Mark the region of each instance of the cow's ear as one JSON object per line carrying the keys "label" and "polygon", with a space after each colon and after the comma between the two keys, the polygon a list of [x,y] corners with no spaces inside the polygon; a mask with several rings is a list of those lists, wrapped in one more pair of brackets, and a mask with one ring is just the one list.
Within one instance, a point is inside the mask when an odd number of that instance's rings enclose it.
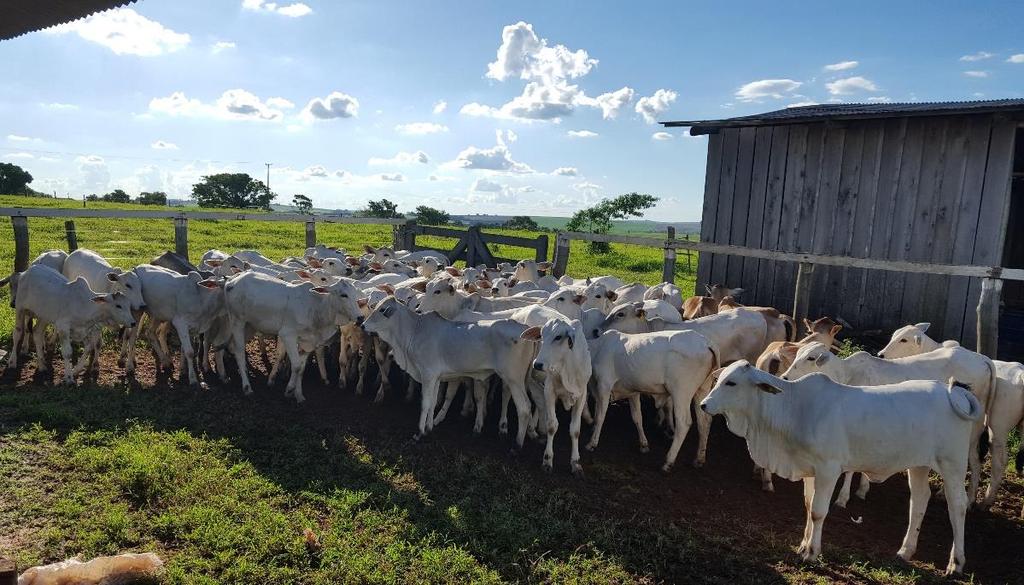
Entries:
{"label": "cow's ear", "polygon": [[744,292],[744,288],[733,288],[735,289],[730,289],[729,294],[728,296],[737,297],[739,297]]}
{"label": "cow's ear", "polygon": [[368,245],[364,244],[363,248],[365,252],[370,254],[374,254],[376,253],[376,249]]}
{"label": "cow's ear", "polygon": [[324,287],[314,287],[310,289],[312,294],[318,294],[325,295],[329,294],[330,290]]}
{"label": "cow's ear", "polygon": [[572,302],[578,305],[582,305],[585,302],[586,298],[584,295],[578,294],[573,297]]}
{"label": "cow's ear", "polygon": [[831,327],[830,334],[834,338],[840,330],[842,330],[843,326],[838,324]]}
{"label": "cow's ear", "polygon": [[369,266],[370,266],[371,269],[379,271],[384,267],[378,262],[371,262]]}
{"label": "cow's ear", "polygon": [[808,332],[813,332],[813,322],[808,319],[809,318],[803,318],[803,323]]}
{"label": "cow's ear", "polygon": [[463,274],[462,273],[458,268],[451,266],[449,266],[444,269],[448,274],[455,277],[459,277]]}
{"label": "cow's ear", "polygon": [[103,304],[108,302],[107,297],[106,295],[96,295],[98,296],[94,296],[91,300],[95,303],[99,304]]}
{"label": "cow's ear", "polygon": [[783,392],[777,386],[764,382],[760,382],[755,385],[759,388],[758,389],[764,392],[771,394],[777,394]]}
{"label": "cow's ear", "polygon": [[538,264],[537,265],[538,269],[546,271],[550,269],[553,263],[545,261]]}
{"label": "cow's ear", "polygon": [[308,265],[314,268],[321,268],[322,264],[318,258],[312,257],[306,257],[306,261]]}
{"label": "cow's ear", "polygon": [[616,292],[610,290],[606,292],[606,296],[609,300],[613,302],[617,300],[618,296]]}
{"label": "cow's ear", "polygon": [[356,266],[359,265],[359,259],[355,257],[351,256],[346,256],[345,258],[345,262],[352,266]]}
{"label": "cow's ear", "polygon": [[478,288],[476,284],[474,283],[466,283],[464,287],[464,289],[470,293],[473,293],[478,292]]}
{"label": "cow's ear", "polygon": [[706,284],[705,287],[705,289],[708,295],[711,295],[712,293],[712,288],[710,285]]}
{"label": "cow's ear", "polygon": [[721,366],[720,368],[713,370],[710,375],[711,379],[712,379],[712,383],[716,382],[726,368]]}
{"label": "cow's ear", "polygon": [[820,367],[827,363],[831,359],[832,355],[830,352],[826,351],[819,355],[815,360],[815,365]]}
{"label": "cow's ear", "polygon": [[361,299],[357,299],[357,305],[361,308],[366,308],[368,305],[368,299],[364,298],[359,298]]}
{"label": "cow's ear", "polygon": [[521,340],[530,341],[540,341],[541,337],[541,328],[537,326],[533,326],[523,331],[520,337]]}
{"label": "cow's ear", "polygon": [[395,295],[395,289],[392,285],[388,284],[381,284],[376,286],[376,288],[390,295]]}
{"label": "cow's ear", "polygon": [[115,272],[108,272],[106,275],[107,280],[112,282],[116,282],[119,275]]}
{"label": "cow's ear", "polygon": [[453,285],[449,284],[448,287],[448,292],[450,295],[454,295],[456,290]]}
{"label": "cow's ear", "polygon": [[477,281],[477,286],[481,288],[488,289],[492,288],[492,284],[490,281],[485,279],[482,279]]}
{"label": "cow's ear", "polygon": [[409,288],[416,290],[419,292],[425,292],[427,284],[427,281],[419,281],[409,286]]}
{"label": "cow's ear", "polygon": [[198,282],[197,284],[206,288],[213,289],[222,286],[222,282],[218,280],[207,279]]}
{"label": "cow's ear", "polygon": [[930,322],[921,322],[923,323],[918,323],[914,326],[919,329],[920,329],[922,333],[928,332],[927,331],[930,326]]}
{"label": "cow's ear", "polygon": [[313,275],[309,272],[305,270],[300,270],[295,273],[300,277],[306,279],[311,279]]}

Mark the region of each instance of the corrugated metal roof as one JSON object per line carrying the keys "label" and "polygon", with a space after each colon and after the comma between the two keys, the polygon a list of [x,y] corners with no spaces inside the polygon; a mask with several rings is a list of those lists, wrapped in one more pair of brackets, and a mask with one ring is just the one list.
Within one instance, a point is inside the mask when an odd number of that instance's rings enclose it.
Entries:
{"label": "corrugated metal roof", "polygon": [[9,40],[25,34],[83,18],[95,13],[130,4],[137,0],[3,0],[0,5],[0,40]]}
{"label": "corrugated metal roof", "polygon": [[666,127],[691,127],[691,134],[696,135],[705,134],[718,128],[790,124],[829,120],[887,118],[898,117],[977,114],[997,112],[1024,112],[1024,98],[952,102],[821,104],[787,108],[759,114],[716,120],[669,121],[661,123]]}

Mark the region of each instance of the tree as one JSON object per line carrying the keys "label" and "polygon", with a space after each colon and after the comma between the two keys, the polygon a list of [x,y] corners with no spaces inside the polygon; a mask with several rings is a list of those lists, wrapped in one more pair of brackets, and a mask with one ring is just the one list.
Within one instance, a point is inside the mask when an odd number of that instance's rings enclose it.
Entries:
{"label": "tree", "polygon": [[116,189],[109,193],[105,194],[102,198],[103,201],[117,203],[131,203],[131,197],[126,192],[121,189]]}
{"label": "tree", "polygon": [[203,177],[202,181],[193,185],[192,194],[200,207],[251,208],[270,209],[270,202],[277,196],[268,189],[264,183],[251,177],[245,173],[220,173]]}
{"label": "tree", "polygon": [[91,202],[100,201],[101,199],[100,195],[95,194],[91,194],[86,197],[86,200]]}
{"label": "tree", "polygon": [[159,191],[153,192],[142,192],[136,200],[137,203],[147,205],[152,205],[167,206],[167,196],[165,192]]}
{"label": "tree", "polygon": [[[623,219],[642,215],[643,211],[653,206],[658,201],[658,197],[633,192],[610,199],[604,199],[595,206],[577,211],[566,225],[566,230],[571,231],[601,234],[608,233],[612,227],[612,219]],[[594,253],[607,253],[610,249],[607,242],[591,242],[589,246],[590,251]]]}
{"label": "tree", "polygon": [[529,216],[514,216],[504,223],[502,227],[513,229],[536,231],[540,230],[539,225]]}
{"label": "tree", "polygon": [[450,214],[445,211],[427,206],[422,205],[415,208],[415,219],[417,223],[429,225],[446,225],[450,223],[451,219]]}
{"label": "tree", "polygon": [[312,202],[310,198],[303,194],[293,194],[292,204],[297,208],[300,213],[310,213],[312,206]]}
{"label": "tree", "polygon": [[359,211],[359,215],[364,217],[383,218],[398,218],[403,216],[397,212],[397,204],[389,201],[385,198],[378,201],[372,200],[367,203],[367,208]]}
{"label": "tree", "polygon": [[28,187],[27,185],[33,181],[32,175],[17,165],[10,163],[0,163],[0,194],[27,194]]}

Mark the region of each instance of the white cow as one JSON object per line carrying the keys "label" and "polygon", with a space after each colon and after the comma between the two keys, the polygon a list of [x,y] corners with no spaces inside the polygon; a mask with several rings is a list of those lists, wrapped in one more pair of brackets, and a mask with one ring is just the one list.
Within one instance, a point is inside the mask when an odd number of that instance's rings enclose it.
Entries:
{"label": "white cow", "polygon": [[571,468],[574,474],[582,473],[579,449],[579,438],[582,414],[587,402],[587,385],[592,373],[592,363],[583,325],[579,320],[569,320],[562,318],[552,318],[541,326],[533,326],[522,333],[521,339],[540,342],[540,347],[533,363],[534,369],[544,373],[543,404],[536,406],[544,415],[541,419],[546,438],[543,467],[550,471],[553,466],[553,440],[558,428],[556,405],[559,399],[565,409],[570,410]]}
{"label": "white cow", "polygon": [[[57,332],[64,365],[63,383],[74,384],[75,377],[85,369],[88,358],[92,358],[92,367],[97,368],[101,326],[116,326],[135,327],[136,323],[128,298],[121,293],[100,294],[90,288],[86,280],[80,277],[71,282],[60,273],[45,265],[33,265],[21,274],[18,281],[19,293],[15,306],[15,328],[13,334],[13,349],[7,366],[16,369],[20,339],[24,333],[24,325],[31,316],[38,319],[33,333],[38,372],[47,371],[44,342],[46,324],[52,324]],[[78,364],[72,366],[72,341],[84,342],[84,350]]]}
{"label": "white cow", "polygon": [[535,260],[525,259],[517,263],[513,272],[513,279],[515,283],[524,282],[533,282],[535,287],[551,292],[562,286],[560,283],[549,274],[542,277],[539,271],[550,271],[552,264],[551,262],[536,262]]}
{"label": "white cow", "polygon": [[277,264],[277,263],[263,255],[259,252],[255,250],[241,250],[232,254],[236,257],[252,266],[271,266]]}
{"label": "white cow", "polygon": [[[1021,363],[992,360],[996,373],[996,392],[993,398],[987,424],[990,430],[992,457],[990,482],[985,495],[979,506],[983,509],[989,509],[994,502],[999,488],[1004,478],[1009,456],[1007,442],[1010,432],[1024,421],[1024,367]],[[955,347],[959,345],[956,341],[947,341],[940,343],[926,335],[930,323],[920,323],[902,327],[894,332],[890,341],[878,356],[893,359],[926,353],[944,347]]]}
{"label": "white cow", "polygon": [[[591,451],[597,446],[609,404],[614,399],[626,398],[638,394],[670,397],[675,421],[673,439],[662,470],[669,471],[673,465],[691,424],[690,405],[698,395],[703,396],[710,387],[713,372],[719,368],[720,359],[714,346],[704,335],[691,331],[672,331],[632,334],[611,330],[604,333],[590,345],[593,367],[595,402],[595,419],[592,437],[586,448]],[[700,444],[694,464],[702,465],[705,458],[707,434],[710,429],[710,417],[698,412],[699,426]],[[638,410],[634,408],[634,422],[637,426],[641,448],[645,452],[648,447]]]}
{"label": "white cow", "polygon": [[64,263],[62,273],[70,282],[80,277],[84,278],[95,292],[104,293],[122,292],[129,301],[132,310],[137,311],[145,307],[142,292],[142,286],[137,275],[130,271],[126,272],[119,268],[113,267],[100,255],[90,250],[82,248],[75,251],[68,255]]}
{"label": "white cow", "polygon": [[947,573],[961,573],[965,565],[964,528],[967,500],[963,487],[972,428],[983,416],[982,407],[976,396],[952,380],[947,383],[920,380],[880,386],[845,386],[817,373],[789,383],[741,361],[725,368],[709,396],[700,405],[709,415],[724,414],[729,430],[745,439],[755,464],[789,480],[803,479],[807,520],[799,552],[804,560],[816,559],[821,551],[822,528],[836,480],[845,471],[866,471],[874,481],[883,481],[895,473],[907,470],[911,495],[909,526],[898,555],[906,561],[913,557],[930,493],[928,478],[930,469],[941,474],[954,538]]}
{"label": "white cow", "polygon": [[374,248],[368,245],[364,245],[364,249],[367,254],[372,255],[374,261],[381,262],[392,259],[406,261],[419,261],[427,257],[433,257],[441,261],[441,264],[445,266],[449,264],[447,257],[443,254],[434,250],[424,250],[412,252],[407,250],[395,250],[391,247],[383,246],[378,248]]}
{"label": "white cow", "polygon": [[[133,269],[143,284],[143,294],[146,306],[146,312],[153,321],[150,332],[154,332],[161,323],[168,323],[174,327],[181,345],[182,357],[180,365],[182,372],[187,371],[188,383],[195,387],[199,385],[195,364],[195,353],[191,340],[191,333],[207,334],[224,311],[223,279],[203,279],[196,271],[184,275],[156,266],[144,264]],[[169,363],[170,357],[165,340],[150,334],[150,340],[162,363]],[[205,361],[208,357],[203,353],[202,357]]]}
{"label": "white cow", "polygon": [[639,302],[645,300],[645,295],[648,291],[648,287],[639,283],[633,283],[615,289],[616,301],[619,303],[626,303]]}
{"label": "white cow", "polygon": [[[483,383],[492,375],[499,376],[510,392],[517,408],[518,420],[517,447],[523,446],[530,416],[530,401],[526,391],[526,377],[534,352],[533,344],[520,341],[520,337],[526,327],[513,321],[505,320],[477,323],[460,323],[449,321],[436,314],[418,314],[390,297],[382,302],[364,322],[364,330],[377,335],[391,346],[395,362],[422,386],[420,415],[416,439],[431,432],[440,383],[468,377],[474,380],[474,391],[481,400],[486,390]],[[478,408],[478,420],[484,410]],[[479,419],[477,429],[483,426]]]}
{"label": "white cow", "polygon": [[447,319],[451,319],[461,311],[467,309],[485,312],[492,312],[536,304],[538,299],[526,297],[517,297],[497,298],[483,297],[476,293],[467,295],[457,290],[449,279],[435,279],[426,284],[424,294],[420,299],[420,304],[416,312],[422,313],[435,312]]}
{"label": "white cow", "polygon": [[683,301],[681,290],[673,283],[664,282],[657,285],[650,287],[645,293],[642,300],[664,300],[668,302],[678,310],[682,311]]}
{"label": "white cow", "polygon": [[[992,401],[997,390],[995,367],[987,357],[959,347],[940,348],[924,354],[891,360],[879,358],[864,352],[858,352],[846,358],[836,357],[825,345],[815,342],[802,347],[797,353],[792,365],[782,377],[791,380],[810,373],[821,372],[839,383],[865,386],[897,383],[909,380],[946,380],[952,377],[962,383],[967,384],[985,407],[985,412],[990,414]],[[980,482],[981,464],[977,448],[979,437],[984,427],[984,419],[980,418],[970,441],[970,467],[971,473],[969,493],[972,503],[976,498]]]}
{"label": "white cow", "polygon": [[229,317],[231,349],[235,356],[242,383],[243,392],[248,395],[253,392],[247,373],[245,346],[248,331],[277,336],[279,344],[290,360],[291,374],[286,390],[286,395],[294,394],[296,402],[304,402],[301,377],[309,354],[327,343],[342,326],[363,319],[357,300],[361,294],[348,279],[339,279],[328,287],[318,287],[309,283],[293,284],[255,273],[244,273],[232,279],[225,286],[225,303]]}

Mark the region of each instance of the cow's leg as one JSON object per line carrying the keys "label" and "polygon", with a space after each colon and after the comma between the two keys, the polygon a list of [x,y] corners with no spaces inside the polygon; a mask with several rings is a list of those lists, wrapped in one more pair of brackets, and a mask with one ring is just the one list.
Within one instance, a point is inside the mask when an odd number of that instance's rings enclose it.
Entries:
{"label": "cow's leg", "polygon": [[849,471],[844,474],[843,482],[839,494],[836,499],[835,504],[840,507],[845,508],[849,500],[852,481],[854,473],[853,471]]}
{"label": "cow's leg", "polygon": [[665,463],[661,469],[665,472],[670,471],[678,455],[678,453],[692,423],[690,409],[689,405],[692,400],[692,395],[687,395],[680,389],[671,390],[672,396],[674,426],[673,439]]}
{"label": "cow's leg", "polygon": [[[20,351],[20,343],[22,338],[25,333],[25,329],[26,311],[17,311],[15,318],[15,325],[12,334],[12,349],[7,366],[3,369],[9,368],[16,371],[17,365],[17,361]],[[37,355],[37,363],[41,360]],[[37,352],[38,353],[38,345]]]}
{"label": "cow's leg", "polygon": [[526,391],[524,381],[513,376],[504,380],[510,392],[517,411],[518,423],[516,441],[516,448],[520,450],[523,446],[529,424],[529,419],[531,415],[531,403]]}
{"label": "cow's leg", "polygon": [[[713,421],[713,417],[700,408],[700,404],[707,396],[712,388],[709,382],[699,388],[692,401],[695,418],[698,434],[698,447],[696,456],[694,462],[694,466],[700,468],[706,463],[708,442]],[[773,487],[771,481],[771,474],[769,473],[767,479],[768,491],[773,491]],[[766,487],[762,477],[762,488]],[[685,408],[689,410],[689,404]]]}
{"label": "cow's leg", "polygon": [[594,419],[591,413],[589,404],[588,399],[589,392],[585,392],[581,399],[583,403],[582,410],[582,420],[588,424],[593,424]]}
{"label": "cow's leg", "polygon": [[268,375],[268,384],[275,383],[282,367],[284,366],[284,362],[287,352],[280,336],[276,337],[273,365]]}
{"label": "cow's leg", "polygon": [[98,357],[95,357],[98,353],[101,340],[101,332],[96,330],[95,334],[87,336],[83,343],[83,351],[78,362],[74,367],[71,374],[73,379],[93,365],[94,363],[98,363]]}
{"label": "cow's leg", "polygon": [[769,492],[774,492],[773,477],[772,473],[765,469],[760,469],[760,473],[762,486],[762,490]]}
{"label": "cow's leg", "polygon": [[597,446],[599,442],[601,432],[610,402],[612,387],[603,388],[599,385],[596,390],[595,399],[595,418],[591,438],[585,448],[589,451],[593,451]]}
{"label": "cow's leg", "polygon": [[981,472],[981,459],[978,450],[978,446],[981,433],[985,432],[984,427],[984,416],[982,419],[975,423],[972,429],[971,439],[969,447],[968,460],[970,473],[969,486],[967,493],[970,505],[975,505],[980,486]]}
{"label": "cow's leg", "polygon": [[[392,360],[389,354],[389,350],[386,344],[376,336],[373,340],[374,352],[375,358],[378,364],[380,379],[380,384],[378,391],[378,396],[384,396],[391,384],[389,379]],[[406,399],[408,401],[412,399],[411,393],[407,393]]]}
{"label": "cow's leg", "polygon": [[579,441],[581,426],[582,415],[586,407],[586,389],[582,388],[582,393],[574,404],[570,414],[570,428],[571,454],[570,463],[573,474],[578,475],[582,475],[583,470],[580,462]]}
{"label": "cow's leg", "polygon": [[267,346],[266,336],[259,334],[257,336],[260,355],[262,360],[263,360],[264,364],[269,364],[270,362]]}
{"label": "cow's leg", "polygon": [[946,571],[947,575],[963,572],[965,563],[964,534],[965,518],[969,499],[963,488],[963,481],[964,471],[961,463],[938,470],[942,477],[949,518],[953,531],[954,541]]}
{"label": "cow's leg", "polygon": [[[550,373],[545,380],[543,395],[543,430],[546,435],[546,443],[543,457],[542,466],[547,472],[553,470],[553,460],[554,456],[553,447],[553,441],[558,429],[558,423],[556,410],[557,400],[554,387],[553,377]],[[537,409],[540,410],[540,404]]]}
{"label": "cow's leg", "polygon": [[318,367],[318,372],[320,376],[322,384],[326,386],[329,384],[328,375],[326,365],[324,346],[318,346],[314,351]]}
{"label": "cow's leg", "polygon": [[931,494],[928,479],[930,469],[926,467],[914,467],[907,470],[910,493],[909,518],[907,531],[897,555],[905,561],[911,560],[916,551],[921,526]]}
{"label": "cow's leg", "polygon": [[[985,496],[980,505],[980,509],[987,510],[994,504],[998,490],[1004,478],[1006,467],[1008,460],[1007,437],[1009,433],[1009,428],[1004,432],[999,428],[989,433],[991,443],[990,450],[992,457],[991,463],[990,482],[986,491]],[[993,418],[998,417],[1003,413],[998,413]],[[990,425],[994,422],[990,419]]]}
{"label": "cow's leg", "polygon": [[[190,337],[188,323],[181,319],[174,319],[172,324],[178,335],[181,347],[182,365],[187,364],[187,373],[189,385],[193,387],[199,387],[199,381],[196,373],[195,364],[195,356]],[[183,376],[179,380],[184,381]]]}
{"label": "cow's leg", "polygon": [[439,389],[440,380],[436,377],[432,377],[423,379],[421,397],[421,409],[418,426],[418,431],[414,438],[418,440],[426,435],[429,429],[428,425],[428,421],[432,422],[432,414],[435,402],[435,397]]}
{"label": "cow's leg", "polygon": [[811,501],[811,513],[812,529],[809,549],[805,550],[802,556],[805,561],[814,560],[820,555],[823,524],[828,512],[832,494],[837,480],[840,474],[839,470],[824,469],[818,468],[814,480],[814,492]]}
{"label": "cow's leg", "polygon": [[462,405],[460,415],[463,418],[467,418],[473,413],[475,404],[474,395],[467,391],[464,396],[463,404]]}
{"label": "cow's leg", "polygon": [[247,372],[247,357],[245,349],[245,328],[244,323],[231,324],[232,329],[230,338],[231,350],[235,357],[237,367],[241,381],[242,390],[245,395],[252,395],[252,389],[251,384]]}
{"label": "cow's leg", "polygon": [[59,337],[61,349],[61,353],[64,365],[64,374],[62,380],[62,384],[75,385],[75,379],[73,373],[72,357],[73,353],[70,331],[61,331]]}
{"label": "cow's leg", "polygon": [[508,433],[508,424],[507,415],[509,402],[511,397],[507,384],[502,383],[501,406],[499,420],[499,434],[504,435]]}
{"label": "cow's leg", "polygon": [[644,431],[643,427],[641,399],[640,394],[634,394],[629,399],[630,412],[632,420],[636,428],[641,453],[649,453],[649,443]]}
{"label": "cow's leg", "polygon": [[472,393],[476,406],[476,412],[473,430],[474,434],[478,435],[482,433],[487,411],[488,387],[488,383],[483,380],[474,380]]}
{"label": "cow's leg", "polygon": [[136,318],[136,327],[132,328],[127,344],[127,354],[125,360],[125,371],[126,375],[133,375],[137,364],[136,359],[136,355],[138,340],[144,321],[147,317],[144,311]]}
{"label": "cow's leg", "polygon": [[[446,417],[448,411],[454,399],[462,385],[462,380],[454,380],[444,383],[445,389],[445,399],[441,409],[433,418],[433,425],[435,426],[441,423]],[[468,389],[466,394],[469,394]]]}
{"label": "cow's leg", "polygon": [[157,338],[156,331],[160,323],[152,318],[150,318],[142,329],[141,334],[145,337],[156,357],[158,371],[164,370],[167,366],[169,359],[164,352]]}
{"label": "cow's leg", "polygon": [[869,476],[863,473],[860,473],[860,477],[858,487],[855,494],[859,499],[864,500],[870,488],[870,480]]}
{"label": "cow's leg", "polygon": [[[48,370],[45,350],[46,326],[41,322],[37,323],[32,335],[33,340],[37,357],[37,372],[44,372]],[[12,358],[18,352],[12,352]]]}
{"label": "cow's leg", "polygon": [[305,400],[302,389],[302,379],[305,365],[309,355],[299,350],[297,337],[291,334],[283,334],[278,336],[278,346],[283,345],[290,363],[290,376],[286,388],[285,395],[294,395],[296,402],[300,404]]}
{"label": "cow's leg", "polygon": [[803,496],[805,508],[805,526],[802,539],[797,551],[799,555],[803,556],[810,551],[813,532],[813,519],[812,510],[815,491],[814,477],[805,477],[803,480]]}
{"label": "cow's leg", "polygon": [[214,352],[215,368],[222,383],[226,383],[230,380],[224,363],[225,349],[216,349]]}

